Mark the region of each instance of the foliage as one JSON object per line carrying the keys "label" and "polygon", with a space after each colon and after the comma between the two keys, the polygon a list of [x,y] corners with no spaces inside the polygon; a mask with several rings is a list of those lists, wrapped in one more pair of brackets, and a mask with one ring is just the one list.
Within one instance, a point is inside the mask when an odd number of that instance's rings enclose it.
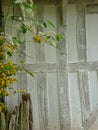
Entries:
{"label": "foliage", "polygon": [[[51,31],[45,31],[44,33],[44,29],[45,29],[49,26],[53,28],[55,28],[55,25],[50,21],[37,21],[34,19],[33,12],[34,6],[33,2],[29,1],[30,0],[23,2],[23,0],[15,0],[14,4],[13,2],[14,8],[20,8],[22,16],[17,16],[17,17],[13,15],[11,16],[10,17],[10,22],[15,22],[20,26],[20,30],[24,36],[25,39],[25,35],[27,32],[28,30],[32,35],[32,42],[35,42],[41,44],[47,44],[52,46],[57,47],[57,45],[56,43],[60,41],[63,37],[61,34],[57,34],[57,33],[50,30]],[[23,41],[22,41],[16,36],[11,35],[6,33],[6,32],[1,31],[0,40],[0,99],[4,98],[6,96],[10,96],[12,93],[8,90],[13,89],[13,93],[18,93],[16,92],[24,93],[27,91],[23,90],[14,90],[14,85],[12,84],[17,81],[16,77],[15,77],[18,71],[25,71],[31,75],[32,77],[33,75],[33,74],[24,68],[22,68],[18,65],[17,65],[11,61],[11,58],[15,53],[16,52]],[[7,106],[3,104],[5,103],[0,102],[0,112],[6,110],[7,110]]]}

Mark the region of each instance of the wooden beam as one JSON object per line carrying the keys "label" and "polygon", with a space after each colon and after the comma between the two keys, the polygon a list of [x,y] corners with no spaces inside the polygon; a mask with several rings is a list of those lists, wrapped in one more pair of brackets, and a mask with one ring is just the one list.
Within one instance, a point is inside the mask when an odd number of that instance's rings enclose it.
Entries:
{"label": "wooden beam", "polygon": [[89,115],[84,121],[83,124],[84,130],[88,130],[93,124],[96,120],[98,116],[98,104]]}
{"label": "wooden beam", "polygon": [[77,28],[76,32],[76,36],[77,40],[76,38],[77,44],[78,50],[77,48],[78,52],[78,60],[81,61],[85,61],[87,58],[87,53],[86,55],[87,51],[86,38],[86,34],[85,19],[85,8],[86,10],[85,4],[82,4],[82,1],[80,4],[76,6],[77,16],[77,21],[76,28]]}
{"label": "wooden beam", "polygon": [[[48,86],[47,85],[47,75],[45,71],[43,72],[41,72],[37,74],[37,85],[38,101],[39,117],[39,126],[40,130],[45,130],[49,127],[48,124],[49,124],[48,109],[49,108],[48,105],[47,89]],[[42,64],[46,62],[45,59],[45,46],[39,46],[37,43],[35,47],[36,51],[36,63],[40,65],[41,62]],[[37,20],[43,21],[41,20],[43,20],[43,16],[44,6],[41,4],[38,8],[36,12]],[[41,67],[39,66],[40,67],[36,69],[38,69]],[[40,28],[39,29],[40,31]]]}
{"label": "wooden beam", "polygon": [[82,3],[91,4],[98,4],[98,0],[72,0],[68,0],[68,3],[71,4],[80,4],[81,2],[82,1]]}
{"label": "wooden beam", "polygon": [[[20,89],[26,89],[27,91],[27,73],[25,72],[20,72],[18,76],[19,76],[19,84],[18,84],[20,87]],[[20,62],[21,61],[23,61],[25,64],[26,60],[26,55],[23,55],[22,53],[18,53],[20,54],[16,55],[17,59],[16,57],[17,61],[17,63],[16,64]],[[23,52],[25,54],[26,50],[26,43],[24,42],[25,43],[20,46],[20,52]],[[24,66],[23,65],[23,67],[24,67]]]}
{"label": "wooden beam", "polygon": [[[68,77],[67,62],[68,61],[67,58],[68,57],[67,53],[67,49],[66,34],[66,27],[62,26],[62,20],[63,20],[63,24],[66,25],[66,21],[67,9],[67,0],[62,0],[62,3],[57,6],[57,22],[58,30],[57,28],[58,33],[62,33],[64,35],[64,39],[58,44],[57,54],[58,68],[58,78],[57,76],[58,83],[59,99],[59,104],[60,118],[60,122],[61,130],[71,130],[71,124],[70,115],[69,100],[69,96],[68,81]],[[62,18],[61,16],[63,16],[63,19]]]}
{"label": "wooden beam", "polygon": [[34,64],[27,64],[25,65],[26,69],[27,69],[34,72],[42,72],[51,73],[55,73],[57,71],[58,65],[57,63],[38,63],[40,64],[36,63]]}
{"label": "wooden beam", "polygon": [[[36,63],[34,64],[27,64],[23,66],[27,67],[25,68],[31,71],[38,72],[43,72],[52,73],[57,71],[59,67],[60,66],[56,63],[38,63],[40,64]],[[82,69],[89,70],[87,71],[94,70],[98,70],[98,61],[94,62],[85,62],[71,63],[68,64],[68,69],[66,65],[65,66],[63,62],[63,65],[64,67],[63,70],[64,68],[69,70],[70,71],[78,71]]]}
{"label": "wooden beam", "polygon": [[57,4],[61,2],[58,0],[32,0],[34,1],[34,3],[41,4],[45,5],[44,4],[48,5]]}
{"label": "wooden beam", "polygon": [[98,70],[98,62],[97,61],[95,62],[83,62],[73,63],[69,63],[69,71],[77,71],[82,69],[89,70]]}
{"label": "wooden beam", "polygon": [[0,113],[0,129],[2,130],[6,130],[7,126],[6,125],[6,118],[4,113],[2,113],[4,112]]}
{"label": "wooden beam", "polygon": [[82,123],[82,125],[84,121],[88,115],[90,111],[90,102],[89,87],[89,82],[88,75],[88,71],[82,70],[80,70],[79,73],[79,88],[80,96],[81,110]]}
{"label": "wooden beam", "polygon": [[87,13],[90,14],[98,14],[98,4],[95,4],[91,5],[87,5]]}

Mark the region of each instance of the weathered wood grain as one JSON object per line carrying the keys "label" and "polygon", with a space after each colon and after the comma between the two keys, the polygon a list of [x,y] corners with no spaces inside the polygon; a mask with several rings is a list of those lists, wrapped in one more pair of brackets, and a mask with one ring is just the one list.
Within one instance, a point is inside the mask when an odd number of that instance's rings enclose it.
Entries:
{"label": "weathered wood grain", "polygon": [[16,117],[15,126],[15,130],[19,130],[19,121],[18,123],[19,119],[19,107],[16,107]]}
{"label": "weathered wood grain", "polygon": [[83,69],[91,71],[92,70],[98,70],[98,61],[93,61],[95,62],[81,62],[73,63],[69,63],[69,71],[77,71]]}
{"label": "weathered wood grain", "polygon": [[[43,74],[44,67],[46,68],[48,67],[43,66],[43,63],[45,63],[45,46],[43,45],[44,46],[39,46],[37,43],[35,47],[36,51],[36,62],[38,65],[38,69],[37,67],[38,71],[40,68],[40,71],[38,72],[42,72],[37,74],[37,86],[38,98],[38,102],[39,116],[39,120],[40,130],[47,130],[48,128],[48,110],[47,110],[48,108],[47,103],[48,105],[47,101],[48,103],[47,96],[47,89],[46,91],[47,87],[46,88],[47,84],[47,79],[46,81],[47,77],[46,72],[45,70]],[[44,20],[43,19],[43,12],[44,8],[42,4],[37,10],[36,13],[37,18],[36,19],[40,21]],[[37,29],[40,30],[40,28]]]}
{"label": "weathered wood grain", "polygon": [[89,114],[90,110],[90,102],[89,87],[89,82],[88,75],[88,71],[84,70],[79,70],[79,89],[80,97],[81,109],[82,121],[82,125],[84,121]]}
{"label": "weathered wood grain", "polygon": [[15,125],[16,115],[12,114],[11,117],[9,125],[9,130],[15,130]]}
{"label": "weathered wood grain", "polygon": [[86,34],[85,19],[85,8],[86,10],[85,4],[82,3],[82,0],[81,3],[79,5],[78,4],[76,9],[77,13],[77,23],[76,28],[77,28],[76,32],[76,36],[77,40],[76,38],[78,50],[78,60],[81,61],[85,61],[87,58],[87,54],[85,53],[87,53],[86,38]]}
{"label": "weathered wood grain", "polygon": [[5,115],[6,114],[2,113],[0,115],[0,129],[2,130],[6,130],[6,126],[7,126],[6,122]]}
{"label": "weathered wood grain", "polygon": [[[61,130],[69,130],[71,129],[70,122],[70,116],[69,101],[69,97],[68,82],[68,78],[67,63],[67,49],[66,34],[66,30],[67,29],[63,28],[62,24],[62,20],[61,16],[64,16],[64,14],[66,18],[67,12],[66,14],[67,4],[67,0],[63,1],[62,2],[59,6],[58,4],[57,11],[57,27],[58,27],[57,29],[58,33],[62,33],[64,35],[64,39],[58,44],[57,54],[58,68],[57,78],[58,82],[59,98],[59,103],[60,119],[60,124]],[[63,19],[64,25],[66,25],[66,19],[67,18]],[[63,3],[65,5],[63,6],[64,12],[62,12],[62,7]]]}
{"label": "weathered wood grain", "polygon": [[27,69],[34,72],[44,72],[51,73],[56,72],[58,65],[57,63],[36,63],[34,64],[27,64],[25,65],[26,69]]}
{"label": "weathered wood grain", "polygon": [[[98,4],[98,0],[82,0],[83,3],[90,4]],[[68,0],[68,3],[71,4],[80,4],[81,2],[81,0]]]}
{"label": "weathered wood grain", "polygon": [[34,0],[34,3],[46,5],[50,4],[48,5],[52,4],[50,5],[57,4],[61,1],[57,0]]}
{"label": "weathered wood grain", "polygon": [[5,112],[7,113],[1,112],[0,115],[0,130],[33,130],[33,119],[32,114],[33,116],[32,111],[32,107],[30,94],[26,93],[28,94],[23,94],[22,97],[22,101],[18,107],[17,105],[11,113],[9,112]]}
{"label": "weathered wood grain", "polygon": [[19,81],[18,85],[20,86],[19,89],[23,89],[27,90],[27,73],[25,72],[19,72],[18,75],[18,80],[19,78],[18,82]]}
{"label": "weathered wood grain", "polygon": [[96,120],[98,116],[98,105],[96,105],[96,106],[93,110],[87,117],[84,121],[83,124],[84,130],[88,130]]}
{"label": "weathered wood grain", "polygon": [[[26,52],[26,44],[24,40],[24,44],[21,46],[20,47],[20,52],[21,52],[23,53],[19,53],[18,56],[18,62],[20,65],[20,62],[26,63],[26,55],[25,55],[21,54],[24,53],[25,54]],[[20,78],[19,83],[20,81],[20,87],[23,87],[23,90],[25,88],[26,90],[27,84],[27,80],[26,73],[25,72],[21,72],[20,75],[19,80]],[[24,66],[25,65],[21,66],[24,67]],[[21,83],[21,81],[22,81],[22,82]],[[24,81],[25,81],[25,82],[24,83]]]}
{"label": "weathered wood grain", "polygon": [[38,101],[39,105],[38,103],[39,109],[39,116],[40,130],[47,130],[48,126],[49,121],[48,123],[49,116],[48,118],[48,105],[47,107],[48,103],[47,96],[47,91],[46,78],[46,74],[40,73],[38,74],[37,75],[37,83],[38,97],[39,100]]}
{"label": "weathered wood grain", "polygon": [[23,130],[23,103],[20,103],[19,110],[19,129],[22,130]]}
{"label": "weathered wood grain", "polygon": [[87,13],[90,14],[98,14],[98,4],[95,4],[91,5],[87,5]]}
{"label": "weathered wood grain", "polygon": [[29,130],[29,113],[30,115],[29,111],[30,107],[29,109],[29,101],[27,100],[28,101],[24,101],[23,104],[23,116],[22,114],[23,118],[23,130]]}

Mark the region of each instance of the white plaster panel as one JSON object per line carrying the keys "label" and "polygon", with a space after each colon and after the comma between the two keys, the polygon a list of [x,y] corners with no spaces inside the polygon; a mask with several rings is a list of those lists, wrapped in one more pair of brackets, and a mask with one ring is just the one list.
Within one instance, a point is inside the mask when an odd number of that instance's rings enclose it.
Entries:
{"label": "white plaster panel", "polygon": [[[56,27],[56,6],[50,6],[46,5],[44,8],[43,16],[44,20],[49,21],[51,21]],[[46,58],[46,62],[56,62],[56,49],[57,48],[46,45],[45,48]],[[44,30],[46,32],[50,30],[56,31],[56,28],[52,28],[50,25],[48,28]]]}
{"label": "white plaster panel", "polygon": [[93,110],[93,109],[98,103],[98,76],[96,71],[90,71],[89,74],[89,83],[90,89],[89,87],[90,95],[90,100],[91,110]]}
{"label": "white plaster panel", "polygon": [[69,73],[69,93],[70,103],[70,107],[71,113],[70,111],[71,115],[71,124],[72,130],[74,129],[77,130],[81,129],[82,130],[81,117],[81,109],[80,102],[79,89],[78,76],[77,72],[72,72],[74,73]]}
{"label": "white plaster panel", "polygon": [[68,62],[77,62],[78,58],[77,48],[76,37],[76,6],[74,5],[68,5],[67,12],[67,38],[68,52]]}
{"label": "white plaster panel", "polygon": [[48,98],[48,107],[49,111],[48,109],[49,112],[49,116],[48,114],[49,118],[49,130],[60,130],[59,114],[58,101],[58,94],[57,81],[57,77],[55,73],[49,73],[47,77],[47,83],[48,87],[47,91],[49,92],[47,92],[48,96],[47,94]]}
{"label": "white plaster panel", "polygon": [[26,42],[26,63],[35,63],[36,59],[35,58],[35,43],[31,42]]}
{"label": "white plaster panel", "polygon": [[86,31],[87,45],[87,60],[90,61],[98,61],[98,14],[87,14],[86,19]]}
{"label": "white plaster panel", "polygon": [[28,42],[33,42],[33,36],[31,32],[27,31],[26,35],[25,36],[25,41]]}
{"label": "white plaster panel", "polygon": [[[7,90],[11,92],[11,95],[7,97],[7,101],[6,99],[8,107],[11,112],[15,107],[16,106],[20,105],[19,104],[19,93],[14,94],[13,92],[15,92],[13,91],[19,89],[18,86],[19,88],[18,83],[19,82],[15,82],[12,86],[14,88],[9,90],[9,89]],[[16,78],[16,77],[15,76],[15,78]]]}
{"label": "white plaster panel", "polygon": [[39,130],[39,115],[38,102],[38,98],[37,87],[36,74],[35,77],[31,77],[30,75],[27,75],[27,82],[28,86],[27,91],[30,93],[31,97],[32,101],[31,99],[32,103],[33,117],[33,129],[35,130]]}

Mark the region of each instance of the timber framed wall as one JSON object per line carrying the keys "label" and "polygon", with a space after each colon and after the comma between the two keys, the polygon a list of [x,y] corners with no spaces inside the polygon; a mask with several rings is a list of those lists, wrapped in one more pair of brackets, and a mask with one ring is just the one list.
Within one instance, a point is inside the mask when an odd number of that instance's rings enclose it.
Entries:
{"label": "timber framed wall", "polygon": [[[98,59],[97,48],[98,46],[96,41],[98,41],[97,35],[98,8],[97,3],[98,5],[98,0],[85,0],[81,1],[73,0],[66,0],[58,1],[54,0],[42,1],[34,1],[39,4],[39,8],[35,11],[35,15],[36,19],[42,20],[44,19],[52,21],[56,26],[55,31],[64,35],[64,39],[58,44],[58,49],[53,48],[46,45],[44,46],[40,46],[32,42],[32,36],[28,33],[25,39],[25,43],[20,49],[29,56],[18,54],[13,59],[16,63],[22,60],[25,64],[26,68],[36,73],[35,78],[33,79],[25,73],[18,73],[19,82],[15,86],[17,89],[20,85],[21,88],[26,88],[28,92],[30,92],[32,98],[33,110],[33,122],[34,130],[93,130],[98,129],[98,125],[96,125],[97,118],[98,112],[98,98],[97,94],[98,86]],[[11,109],[17,104],[18,104],[20,99],[20,95],[16,95],[9,98],[7,102]],[[20,36],[19,31],[13,30],[13,26],[15,29],[15,24],[11,25],[7,21],[6,26],[6,31],[8,32],[15,33]],[[6,4],[3,4],[4,11],[6,12]],[[10,9],[10,13],[14,12],[12,6]],[[93,24],[94,20],[95,21],[94,25]],[[93,127],[94,121],[95,123]]]}
{"label": "timber framed wall", "polygon": [[[98,60],[97,58],[98,54],[96,49],[98,45],[97,44],[97,34],[96,36],[97,30],[97,26],[98,13],[97,15],[98,5],[97,7],[98,2],[96,1],[73,1],[69,0],[69,9],[67,10],[68,14],[68,22],[67,27],[68,25],[68,35],[69,33],[68,40],[68,52],[69,64],[68,62],[69,70],[69,79],[70,87],[69,85],[70,91],[70,98],[71,104],[70,102],[71,114],[72,129],[78,130],[81,126],[81,129],[86,130],[93,130],[98,129],[97,122],[97,118],[98,108],[97,103],[98,105],[98,98],[96,92],[98,88],[98,76],[97,74]],[[77,106],[73,105],[73,101],[74,103],[75,101]],[[73,21],[70,20],[73,18]],[[73,91],[70,89],[74,89]],[[95,124],[92,123],[96,122],[95,123]],[[77,126],[81,125],[80,126],[80,127]]]}

